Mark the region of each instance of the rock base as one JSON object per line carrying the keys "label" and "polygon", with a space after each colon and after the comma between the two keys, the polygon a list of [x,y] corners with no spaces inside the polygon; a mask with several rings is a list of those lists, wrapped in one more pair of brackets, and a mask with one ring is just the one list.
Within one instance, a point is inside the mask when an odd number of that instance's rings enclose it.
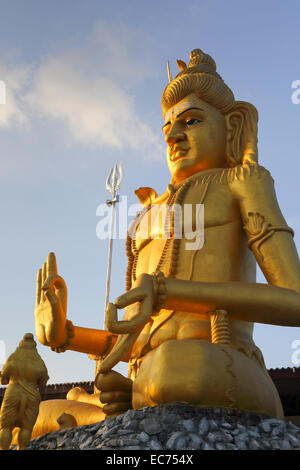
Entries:
{"label": "rock base", "polygon": [[47,434],[31,441],[27,447],[28,450],[150,450],[154,451],[165,450],[285,450],[300,449],[300,428],[292,423],[262,415],[219,408],[201,408],[179,403],[171,403],[163,405],[135,410],[129,410],[123,414],[95,424],[65,429]]}

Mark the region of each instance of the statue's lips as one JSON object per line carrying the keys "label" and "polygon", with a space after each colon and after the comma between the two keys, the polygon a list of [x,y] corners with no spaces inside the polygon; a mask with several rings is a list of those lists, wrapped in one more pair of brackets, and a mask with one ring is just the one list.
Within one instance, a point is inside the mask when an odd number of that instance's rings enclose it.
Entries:
{"label": "statue's lips", "polygon": [[170,153],[170,160],[171,162],[175,162],[180,159],[185,157],[189,149],[190,148],[182,148],[178,147]]}

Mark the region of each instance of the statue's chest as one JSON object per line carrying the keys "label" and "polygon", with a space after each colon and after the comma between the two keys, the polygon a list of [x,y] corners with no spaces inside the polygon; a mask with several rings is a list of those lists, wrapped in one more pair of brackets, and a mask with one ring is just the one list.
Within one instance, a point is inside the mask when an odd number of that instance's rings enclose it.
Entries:
{"label": "statue's chest", "polygon": [[159,204],[153,204],[143,215],[139,221],[135,235],[135,249],[140,250],[153,239],[184,238],[191,239],[196,232],[202,231],[206,228],[228,224],[240,217],[239,211],[228,185],[212,183],[206,184],[196,183],[190,184],[186,190],[167,198]]}

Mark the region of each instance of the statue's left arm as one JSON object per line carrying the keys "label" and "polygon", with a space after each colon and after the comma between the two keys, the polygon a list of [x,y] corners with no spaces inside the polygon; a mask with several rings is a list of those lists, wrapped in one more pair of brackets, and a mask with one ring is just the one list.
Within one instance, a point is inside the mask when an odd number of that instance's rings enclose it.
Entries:
{"label": "statue's left arm", "polygon": [[[288,326],[300,326],[300,264],[298,254],[293,239],[293,231],[287,224],[279,208],[274,188],[274,182],[269,172],[258,164],[245,164],[235,168],[233,175],[229,184],[235,200],[240,208],[241,218],[248,240],[248,246],[253,252],[269,284],[264,284],[240,282],[206,282],[189,281],[169,278],[165,279],[165,297],[164,308],[168,309],[193,312],[206,313],[219,309],[227,310],[231,318],[247,321]],[[119,309],[139,300],[142,290],[145,296],[149,288],[141,279],[139,290],[133,289],[117,299],[115,304]],[[125,332],[130,322],[122,321],[111,330],[117,333]],[[151,295],[155,305],[156,297],[155,292]],[[132,325],[137,321],[137,317],[133,320]],[[142,275],[146,279],[147,275]]]}
{"label": "statue's left arm", "polygon": [[246,232],[248,240],[248,247],[252,250],[259,265],[269,284],[293,290],[300,293],[300,265],[299,258],[293,238],[294,232],[287,224],[282,214],[277,201],[274,186],[274,181],[269,172],[264,168],[256,164],[246,164],[237,168],[237,174],[231,185],[232,192],[239,205],[244,228]]}
{"label": "statue's left arm", "polygon": [[299,257],[293,239],[293,231],[287,224],[279,208],[274,188],[274,182],[269,172],[264,168],[256,164],[245,164],[234,169],[235,173],[230,183],[232,193],[240,208],[241,218],[248,240],[248,247],[252,250],[259,265],[269,284],[264,284],[237,282],[219,283],[197,283],[170,279],[166,280],[167,292],[166,308],[178,308],[190,311],[197,311],[197,306],[206,310],[224,309],[228,311],[231,318],[255,322],[288,326],[300,326],[300,266]]}

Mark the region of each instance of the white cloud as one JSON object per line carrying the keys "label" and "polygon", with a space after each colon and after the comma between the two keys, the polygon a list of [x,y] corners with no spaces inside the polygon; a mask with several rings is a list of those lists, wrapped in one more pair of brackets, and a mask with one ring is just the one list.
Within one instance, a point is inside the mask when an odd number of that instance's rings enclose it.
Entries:
{"label": "white cloud", "polygon": [[28,123],[28,118],[21,104],[20,95],[24,89],[28,84],[30,77],[31,67],[26,65],[13,66],[9,66],[0,61],[0,78],[5,84],[5,99],[6,103],[0,105],[0,127],[9,127],[13,125],[23,125]]}
{"label": "white cloud", "polygon": [[74,140],[85,145],[114,147],[120,150],[125,148],[134,149],[142,148],[146,152],[151,149],[152,154],[161,153],[161,147],[158,136],[152,130],[136,113],[134,100],[128,89],[132,89],[137,82],[146,78],[151,74],[150,69],[140,60],[131,55],[131,43],[134,39],[129,30],[124,27],[113,29],[103,23],[98,23],[92,34],[85,44],[64,50],[55,55],[49,56],[36,71],[30,92],[26,95],[26,101],[35,111],[46,117],[58,120],[65,125]]}
{"label": "white cloud", "polygon": [[103,22],[98,22],[90,36],[78,45],[69,46],[43,59],[33,72],[28,86],[28,75],[22,68],[14,70],[14,87],[10,79],[9,105],[0,125],[11,125],[16,123],[34,122],[36,118],[54,120],[61,129],[65,129],[74,141],[84,145],[96,147],[106,146],[120,150],[129,149],[137,150],[142,149],[143,154],[159,155],[163,153],[159,132],[155,133],[137,114],[133,92],[137,83],[153,75],[150,65],[150,60],[144,50],[139,50],[135,33],[122,24],[111,26]]}
{"label": "white cloud", "polygon": [[133,99],[123,90],[121,85],[113,78],[103,76],[90,64],[89,74],[80,69],[80,55],[66,53],[56,57],[49,58],[46,63],[39,68],[35,77],[32,91],[27,95],[27,100],[34,109],[45,116],[60,120],[65,123],[74,139],[82,144],[101,145],[107,145],[121,149],[125,146],[135,148],[145,139],[154,139],[154,135],[148,127],[141,123],[135,114]]}

